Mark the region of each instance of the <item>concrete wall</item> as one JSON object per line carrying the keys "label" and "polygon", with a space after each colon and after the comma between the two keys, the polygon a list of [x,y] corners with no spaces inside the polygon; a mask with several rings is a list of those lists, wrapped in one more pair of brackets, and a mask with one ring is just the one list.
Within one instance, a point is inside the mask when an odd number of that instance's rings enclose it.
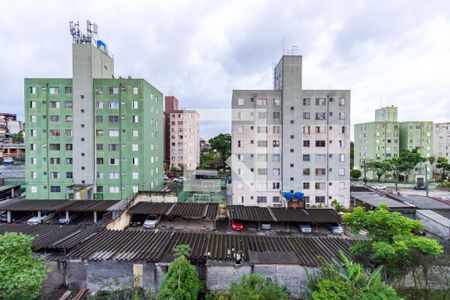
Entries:
{"label": "concrete wall", "polygon": [[247,265],[248,266],[242,266],[236,267],[233,265],[220,265],[218,266],[208,266],[206,274],[206,286],[210,291],[215,292],[213,291],[223,290],[228,288],[232,282],[238,281],[242,275],[252,274],[252,267]]}
{"label": "concrete wall", "polygon": [[69,289],[73,289],[75,290],[88,287],[87,286],[86,282],[87,278],[87,263],[77,260],[73,260],[71,261],[67,261],[66,268],[66,285],[67,285]]}
{"label": "concrete wall", "polygon": [[49,269],[46,280],[44,281],[43,288],[42,288],[44,293],[49,293],[53,290],[57,289],[62,285],[64,285],[65,281],[65,267],[63,262],[57,261],[46,261],[46,264]]}

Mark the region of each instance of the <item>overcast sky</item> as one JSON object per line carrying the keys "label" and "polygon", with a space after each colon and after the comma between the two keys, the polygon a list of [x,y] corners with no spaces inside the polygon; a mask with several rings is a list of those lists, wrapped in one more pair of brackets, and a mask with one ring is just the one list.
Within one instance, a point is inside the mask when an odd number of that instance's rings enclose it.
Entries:
{"label": "overcast sky", "polygon": [[[23,78],[28,77],[71,77],[71,38],[68,24],[69,20],[79,20],[84,30],[87,17],[99,25],[99,38],[106,42],[114,55],[116,76],[132,76],[146,79],[166,95],[173,94],[179,98],[183,108],[230,108],[232,89],[272,89],[272,65],[279,60],[284,48],[298,47],[296,54],[303,54],[303,88],[308,89],[350,89],[352,94],[351,124],[373,120],[375,108],[392,104],[399,107],[400,121],[413,120],[450,121],[450,1],[354,1],[211,1],[1,1],[0,36],[0,111],[17,113],[23,120]],[[230,129],[229,121],[202,121],[201,135],[207,137]],[[202,118],[207,119],[209,114],[203,113]]]}

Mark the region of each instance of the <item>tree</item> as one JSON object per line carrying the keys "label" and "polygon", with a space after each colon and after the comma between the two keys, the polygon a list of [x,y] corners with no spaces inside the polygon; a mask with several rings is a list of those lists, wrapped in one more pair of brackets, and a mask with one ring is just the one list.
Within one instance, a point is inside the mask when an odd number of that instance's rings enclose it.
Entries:
{"label": "tree", "polygon": [[[158,300],[196,300],[201,287],[201,282],[198,277],[198,273],[196,272],[195,267],[191,265],[185,256],[181,255],[170,264],[168,271],[165,275],[159,291],[157,297]],[[190,253],[192,249],[187,245],[180,245],[174,248],[174,254],[178,254],[182,252],[186,253],[186,252]]]}
{"label": "tree", "polygon": [[33,237],[19,233],[6,233],[0,236],[0,298],[9,299],[30,299],[36,297],[46,277],[48,270],[43,259],[39,258],[33,258],[31,248]]}
{"label": "tree", "polygon": [[373,211],[366,211],[361,207],[355,208],[351,214],[345,214],[342,221],[351,228],[354,233],[364,230],[368,232],[369,241],[357,241],[351,248],[352,254],[361,257],[367,257],[375,266],[384,266],[384,277],[390,279],[402,276],[406,273],[415,262],[412,258],[416,253],[431,258],[439,257],[443,252],[442,246],[435,240],[414,234],[423,231],[423,226],[420,221],[411,219],[403,216],[396,212],[389,212],[386,205],[382,205]]}
{"label": "tree", "polygon": [[220,292],[212,296],[213,299],[218,300],[236,300],[240,299],[251,300],[286,300],[291,299],[285,290],[285,289],[278,284],[270,279],[257,274],[250,274],[241,276],[239,282],[233,282],[228,290]]}
{"label": "tree", "polygon": [[360,170],[356,169],[352,169],[350,172],[350,175],[353,180],[358,180],[361,176],[362,174]]}
{"label": "tree", "polygon": [[210,139],[209,140],[210,145],[212,151],[216,151],[220,156],[220,160],[221,164],[220,167],[225,169],[226,164],[225,163],[227,159],[231,156],[231,135],[229,134],[219,134],[219,135]]}
{"label": "tree", "polygon": [[350,143],[350,169],[353,169],[354,165],[354,143],[352,140]]}
{"label": "tree", "polygon": [[222,162],[220,156],[220,155],[216,150],[206,149],[201,152],[200,157],[200,167],[204,169],[218,169],[222,166]]}
{"label": "tree", "polygon": [[178,246],[174,247],[173,252],[174,256],[179,257],[179,256],[183,256],[187,257],[190,256],[192,251],[189,245],[185,244],[180,244],[182,245],[176,245]]}
{"label": "tree", "polygon": [[408,150],[400,150],[399,158],[394,158],[384,161],[389,165],[392,172],[394,176],[395,180],[396,191],[398,191],[398,186],[399,178],[402,173],[405,175],[406,181],[408,181],[409,176],[416,166],[421,162],[425,162],[426,158],[421,157],[421,155],[415,150],[410,151]]}
{"label": "tree", "polygon": [[367,168],[373,171],[376,175],[378,179],[378,183],[379,182],[381,181],[381,177],[388,171],[390,170],[390,166],[388,163],[384,162],[375,161],[371,161],[367,163]]}
{"label": "tree", "polygon": [[447,180],[446,179],[448,175],[448,172],[450,172],[450,164],[448,163],[448,159],[444,157],[438,157],[437,159],[436,168],[440,170],[441,174],[441,181]]}
{"label": "tree", "polygon": [[334,259],[328,263],[321,259],[321,264],[320,275],[311,277],[308,283],[308,287],[310,290],[310,298],[316,300],[343,299],[341,300],[350,299],[391,299],[389,300],[401,299],[393,288],[382,281],[381,276],[382,267],[378,267],[375,271],[371,273],[364,270],[361,265],[350,261],[340,250],[340,255],[343,262],[343,267],[339,262]]}
{"label": "tree", "polygon": [[23,135],[22,131],[20,131],[20,132],[12,134],[11,137],[12,135],[12,142],[15,143],[22,143],[24,142]]}

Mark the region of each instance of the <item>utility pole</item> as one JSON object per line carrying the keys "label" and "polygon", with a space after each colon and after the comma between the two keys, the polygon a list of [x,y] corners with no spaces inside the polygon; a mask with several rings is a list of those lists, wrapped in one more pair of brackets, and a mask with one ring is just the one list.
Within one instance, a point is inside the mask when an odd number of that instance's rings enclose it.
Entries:
{"label": "utility pole", "polygon": [[364,178],[363,177],[364,184],[367,184],[366,169],[366,159],[364,159],[363,162]]}

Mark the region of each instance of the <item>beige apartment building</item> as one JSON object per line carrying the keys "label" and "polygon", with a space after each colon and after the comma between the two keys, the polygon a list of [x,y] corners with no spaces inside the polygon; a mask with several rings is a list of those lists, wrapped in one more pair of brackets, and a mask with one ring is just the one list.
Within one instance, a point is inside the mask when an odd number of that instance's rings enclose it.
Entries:
{"label": "beige apartment building", "polygon": [[187,170],[195,170],[200,162],[200,149],[199,128],[198,124],[199,118],[199,114],[194,110],[182,110],[178,109],[178,99],[173,96],[167,96],[165,100],[166,134],[166,163],[169,168],[179,168],[183,167]]}

